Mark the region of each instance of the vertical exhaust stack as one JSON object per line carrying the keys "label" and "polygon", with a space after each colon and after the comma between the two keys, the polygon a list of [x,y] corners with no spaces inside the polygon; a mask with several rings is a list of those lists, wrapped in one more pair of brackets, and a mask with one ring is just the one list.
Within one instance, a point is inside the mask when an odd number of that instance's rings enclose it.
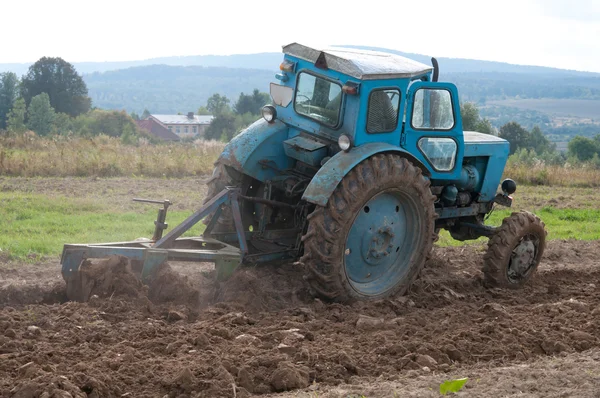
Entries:
{"label": "vertical exhaust stack", "polygon": [[433,67],[434,68],[432,80],[433,82],[437,82],[439,77],[439,66],[438,62],[436,58],[432,57],[431,60]]}

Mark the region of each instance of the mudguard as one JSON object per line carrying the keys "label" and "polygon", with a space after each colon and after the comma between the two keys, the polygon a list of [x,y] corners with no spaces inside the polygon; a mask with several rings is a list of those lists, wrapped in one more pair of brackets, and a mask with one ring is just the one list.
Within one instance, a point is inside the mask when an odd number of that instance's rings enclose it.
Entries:
{"label": "mudguard", "polygon": [[293,160],[286,155],[283,149],[283,142],[288,138],[289,128],[283,122],[276,120],[272,123],[268,123],[261,118],[235,137],[227,144],[219,158],[219,162],[235,169],[260,181],[265,181],[271,178],[275,175],[277,169],[284,170],[293,167]]}
{"label": "mudguard", "polygon": [[429,170],[418,160],[408,152],[397,146],[384,143],[369,143],[354,148],[347,152],[339,152],[322,166],[313,178],[304,193],[302,199],[320,206],[324,207],[327,203],[331,195],[344,176],[358,164],[362,161],[378,153],[397,153],[411,161],[416,166],[422,169],[425,175],[430,175]]}

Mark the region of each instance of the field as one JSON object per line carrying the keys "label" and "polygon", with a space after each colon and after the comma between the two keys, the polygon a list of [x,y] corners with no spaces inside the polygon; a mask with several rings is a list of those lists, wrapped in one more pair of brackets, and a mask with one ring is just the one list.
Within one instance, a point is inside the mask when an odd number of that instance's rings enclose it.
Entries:
{"label": "field", "polygon": [[[591,397],[600,389],[599,352],[597,348],[600,337],[600,276],[596,251],[600,249],[600,212],[596,208],[596,189],[587,188],[522,187],[515,196],[515,209],[532,209],[546,220],[550,241],[535,283],[516,291],[483,288],[479,269],[485,248],[483,241],[455,248],[444,234],[421,276],[407,296],[350,305],[328,304],[312,298],[297,266],[245,268],[224,283],[216,284],[209,264],[193,265],[174,263],[160,271],[160,284],[146,288],[123,277],[89,303],[65,302],[65,287],[60,275],[58,255],[63,243],[129,239],[150,235],[156,207],[132,203],[131,197],[170,198],[175,204],[168,221],[173,225],[201,203],[206,191],[206,176],[191,178],[0,178],[0,233],[0,396],[145,397],[245,397],[257,394],[270,397],[439,397],[439,384],[449,379],[470,378],[460,396]],[[498,210],[491,218],[497,224],[508,212]]]}
{"label": "field", "polygon": [[527,110],[532,110],[544,113],[554,117],[563,118],[568,117],[580,119],[594,119],[597,123],[600,115],[600,100],[559,99],[508,99],[506,100],[487,101],[487,105],[491,105],[511,107]]}

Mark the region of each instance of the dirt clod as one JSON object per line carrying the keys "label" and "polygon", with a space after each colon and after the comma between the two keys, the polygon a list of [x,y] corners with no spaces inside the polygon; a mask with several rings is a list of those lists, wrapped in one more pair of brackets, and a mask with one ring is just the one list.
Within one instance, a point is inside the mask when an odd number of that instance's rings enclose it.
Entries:
{"label": "dirt clod", "polygon": [[276,391],[283,391],[308,387],[310,383],[308,368],[301,366],[299,366],[289,362],[280,362],[277,368],[271,378],[271,383],[275,390]]}
{"label": "dirt clod", "polygon": [[364,315],[359,315],[356,325],[357,329],[362,330],[367,330],[376,328],[384,323],[384,319],[380,318],[376,318]]}

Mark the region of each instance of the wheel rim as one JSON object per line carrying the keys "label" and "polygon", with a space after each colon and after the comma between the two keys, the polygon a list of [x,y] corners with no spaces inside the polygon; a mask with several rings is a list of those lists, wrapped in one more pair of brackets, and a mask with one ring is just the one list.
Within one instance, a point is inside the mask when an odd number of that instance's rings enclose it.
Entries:
{"label": "wheel rim", "polygon": [[379,193],[364,204],[356,216],[347,236],[344,254],[345,272],[352,287],[359,293],[365,295],[379,295],[391,289],[399,283],[407,276],[421,240],[422,221],[419,216],[421,211],[414,199],[404,192],[394,190]]}
{"label": "wheel rim", "polygon": [[512,283],[518,283],[527,277],[536,264],[537,255],[540,241],[538,237],[532,234],[528,234],[523,237],[515,247],[512,252],[507,269],[507,278]]}

